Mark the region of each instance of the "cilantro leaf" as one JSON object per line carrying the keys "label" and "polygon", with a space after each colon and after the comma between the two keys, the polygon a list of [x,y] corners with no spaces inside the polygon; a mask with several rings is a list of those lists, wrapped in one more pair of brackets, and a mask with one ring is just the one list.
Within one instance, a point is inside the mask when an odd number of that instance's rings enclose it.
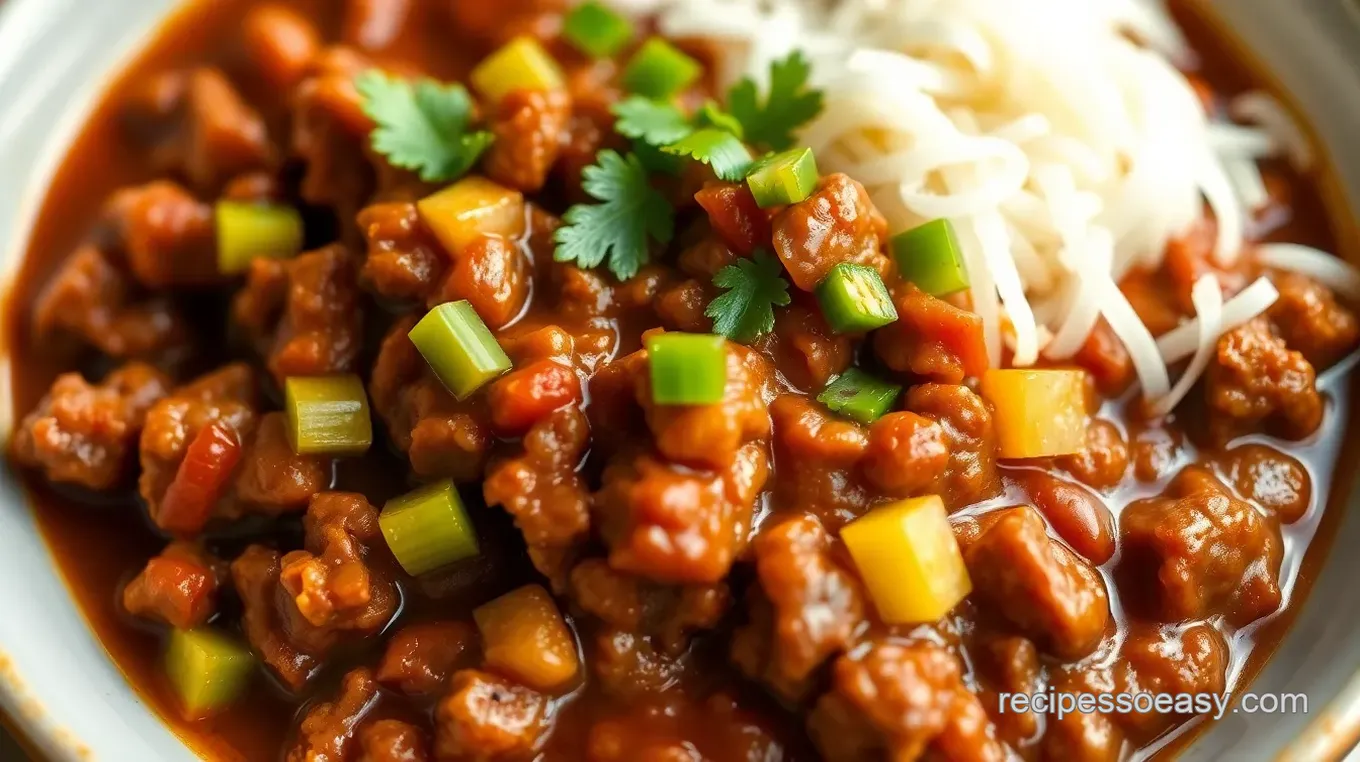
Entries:
{"label": "cilantro leaf", "polygon": [[735,182],[743,180],[752,163],[752,157],[742,142],[730,133],[716,128],[704,128],[662,149],[668,154],[682,156],[689,156],[712,167],[715,173],[721,180]]}
{"label": "cilantro leaf", "polygon": [[636,139],[632,142],[632,153],[637,157],[644,168],[650,174],[661,174],[678,177],[683,170],[686,162],[684,157],[665,152],[662,147],[655,146],[640,139]]}
{"label": "cilantro leaf", "polygon": [[416,171],[424,182],[442,182],[456,179],[470,170],[494,139],[488,131],[468,131],[473,112],[473,103],[465,88],[457,84],[447,86],[426,78],[414,82],[391,77],[380,70],[369,70],[359,76],[354,83],[364,100],[363,110],[377,125],[370,137],[372,149],[396,167]]}
{"label": "cilantro leaf", "polygon": [[649,240],[662,244],[669,243],[674,233],[674,210],[663,195],[650,186],[646,169],[635,155],[620,156],[615,150],[601,150],[596,163],[583,170],[582,189],[602,204],[579,204],[569,208],[563,218],[565,224],[555,232],[555,261],[572,262],[583,269],[596,267],[608,260],[608,267],[619,280],[631,278],[649,258]]}
{"label": "cilantro leaf", "polygon": [[712,100],[706,100],[697,115],[696,120],[700,126],[709,126],[729,132],[739,139],[745,139],[743,125],[731,114],[723,110],[719,104]]}
{"label": "cilantro leaf", "polygon": [[794,146],[793,132],[819,115],[823,106],[823,92],[806,87],[811,67],[799,50],[793,52],[785,59],[771,62],[770,92],[766,102],[761,104],[755,82],[749,78],[741,80],[731,88],[728,94],[728,106],[731,112],[743,125],[746,141],[777,151],[785,150]]}
{"label": "cilantro leaf", "polygon": [[705,312],[706,316],[714,319],[714,331],[736,341],[748,343],[773,330],[774,326],[773,307],[791,304],[780,262],[762,249],[749,259],[744,258],[718,271],[713,279],[714,285],[728,290],[711,302]]}
{"label": "cilantro leaf", "polygon": [[640,96],[632,96],[612,106],[611,111],[618,118],[614,129],[624,136],[640,140],[652,146],[663,146],[684,138],[693,131],[689,119],[673,104],[659,102]]}

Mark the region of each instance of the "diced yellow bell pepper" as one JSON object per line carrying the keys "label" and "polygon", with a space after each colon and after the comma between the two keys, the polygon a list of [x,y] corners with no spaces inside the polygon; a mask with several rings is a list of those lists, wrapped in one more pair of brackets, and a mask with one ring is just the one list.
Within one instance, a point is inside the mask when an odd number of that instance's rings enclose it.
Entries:
{"label": "diced yellow bell pepper", "polygon": [[[484,99],[494,105],[511,92],[518,90],[559,90],[565,87],[563,74],[556,61],[531,37],[517,37],[483,60],[470,74],[470,81]],[[495,0],[482,0],[489,3]]]}
{"label": "diced yellow bell pepper", "polygon": [[526,226],[525,205],[522,193],[504,187],[482,177],[470,176],[417,202],[417,207],[422,219],[451,255],[455,257],[481,234],[496,234],[515,239],[523,234]]}
{"label": "diced yellow bell pepper", "polygon": [[1000,458],[1011,459],[1046,457],[1081,452],[1085,447],[1086,422],[1084,370],[1054,370],[990,369],[982,376],[980,393],[993,407],[993,424],[998,440]]}
{"label": "diced yellow bell pepper", "polygon": [[942,501],[938,496],[931,495],[905,500],[875,509],[841,529],[840,536],[856,565],[881,618],[888,624],[905,624],[937,621],[955,607],[973,589]]}
{"label": "diced yellow bell pepper", "polygon": [[538,690],[549,691],[562,687],[578,675],[579,665],[575,640],[552,598],[540,585],[526,585],[474,609],[473,616],[481,635],[485,662],[491,668],[513,677],[525,685]]}
{"label": "diced yellow bell pepper", "polygon": [[204,628],[193,630],[172,630],[166,657],[166,673],[180,702],[180,708],[185,719],[194,720],[202,719],[222,709],[239,698],[247,687],[255,666],[255,659],[247,648],[224,634]]}

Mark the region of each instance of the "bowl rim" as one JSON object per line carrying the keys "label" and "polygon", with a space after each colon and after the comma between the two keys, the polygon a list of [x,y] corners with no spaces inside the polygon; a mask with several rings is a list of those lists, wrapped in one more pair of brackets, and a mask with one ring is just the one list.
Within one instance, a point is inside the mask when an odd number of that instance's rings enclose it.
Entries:
{"label": "bowl rim", "polygon": [[[197,0],[174,0],[150,22],[124,31],[108,57],[108,63],[69,94],[66,104],[60,108],[55,127],[42,141],[42,149],[23,181],[13,229],[0,240],[0,301],[9,299],[51,185],[75,141],[111,85],[127,73],[152,36]],[[41,670],[17,662],[0,642],[0,729],[8,730],[23,750],[64,762],[89,762],[97,758],[93,748],[65,726],[57,714],[34,697],[24,676],[26,669]],[[1355,672],[1320,712],[1309,719],[1301,735],[1283,744],[1275,759],[1279,762],[1339,762],[1360,743],[1360,671]],[[51,10],[52,0],[8,0],[0,5],[0,41],[21,32]],[[10,383],[10,347],[0,345],[0,436],[7,439],[13,423]],[[111,663],[113,657],[105,651],[82,608],[77,603],[59,563],[44,536],[44,555],[61,587],[66,590],[86,632]],[[1253,49],[1229,23],[1215,23],[1231,45],[1246,52]],[[1185,0],[1197,10],[1223,22],[1223,14],[1207,0]],[[1327,159],[1331,152],[1326,142],[1319,139],[1309,119],[1301,123]],[[123,675],[126,693],[140,700],[139,690]],[[7,330],[8,310],[0,311],[0,329]],[[145,707],[158,723],[166,724],[151,707]],[[9,65],[0,53],[0,71]],[[32,516],[31,505],[26,502],[22,509]],[[1360,224],[1352,213],[1351,228]],[[42,530],[34,524],[35,534],[42,538]],[[20,487],[17,494],[26,499],[27,493]],[[1297,114],[1304,111],[1291,104]],[[1360,214],[1360,205],[1351,205]]]}

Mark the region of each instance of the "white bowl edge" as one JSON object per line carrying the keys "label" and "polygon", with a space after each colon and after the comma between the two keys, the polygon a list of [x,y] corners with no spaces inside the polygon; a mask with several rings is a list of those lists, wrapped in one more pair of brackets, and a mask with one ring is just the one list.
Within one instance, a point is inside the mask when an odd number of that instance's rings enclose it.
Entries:
{"label": "white bowl edge", "polygon": [[[0,476],[0,598],[10,614],[0,617],[0,708],[21,725],[29,741],[55,762],[190,760],[195,758],[139,698],[100,645],[68,593],[15,479]],[[47,187],[73,139],[105,88],[178,0],[6,0],[0,8],[0,102],[8,105],[0,114],[0,240],[8,244],[0,260],[0,282],[6,289],[18,266]],[[1256,718],[1229,714],[1184,753],[1184,760],[1279,758],[1299,762],[1340,758],[1360,734],[1360,613],[1350,573],[1329,562],[1277,654],[1252,684],[1252,691],[1308,691],[1314,712],[1308,716]],[[1355,209],[1360,211],[1360,99],[1360,32],[1338,0],[1207,0],[1264,59],[1310,116]],[[1360,538],[1360,517],[1353,508],[1338,529],[1333,561]],[[9,429],[9,357],[0,358],[0,432]]]}
{"label": "white bowl edge", "polygon": [[[0,598],[7,610],[0,618],[0,707],[20,726],[28,741],[53,762],[133,762],[192,760],[196,758],[141,700],[98,642],[54,566],[54,561],[17,482],[7,472],[0,480]],[[6,293],[17,270],[50,181],[100,95],[175,4],[175,0],[133,0],[129,2],[70,0],[7,0],[0,8],[0,102],[7,105],[0,113],[0,239],[6,243],[0,273]],[[10,422],[9,357],[0,365],[0,423],[8,433]]]}

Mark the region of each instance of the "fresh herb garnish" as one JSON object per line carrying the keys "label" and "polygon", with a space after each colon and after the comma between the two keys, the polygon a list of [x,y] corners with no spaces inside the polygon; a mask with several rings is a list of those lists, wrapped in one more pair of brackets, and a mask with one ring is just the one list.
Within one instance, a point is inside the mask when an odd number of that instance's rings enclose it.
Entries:
{"label": "fresh herb garnish", "polygon": [[714,332],[747,344],[774,329],[773,306],[788,306],[790,299],[780,262],[764,251],[757,251],[751,259],[739,259],[735,264],[724,267],[713,277],[713,284],[728,291],[711,301],[704,315],[714,319]]}
{"label": "fresh herb garnish", "polygon": [[678,177],[682,172],[687,161],[684,157],[665,152],[662,148],[652,145],[641,139],[636,139],[632,142],[632,152],[638,159],[646,171],[650,174],[660,174]]}
{"label": "fresh herb garnish", "polygon": [[647,171],[635,155],[622,156],[613,150],[602,150],[597,156],[597,163],[583,170],[582,189],[601,204],[579,204],[569,208],[563,218],[565,224],[555,232],[555,261],[573,263],[588,270],[608,261],[608,267],[619,280],[631,278],[649,258],[649,241],[667,245],[674,233],[674,210],[665,197],[650,185]]}
{"label": "fresh herb garnish", "polygon": [[708,127],[696,131],[664,148],[665,153],[680,156],[688,156],[703,163],[710,165],[719,179],[730,182],[742,181],[752,163],[752,157],[743,143],[732,134],[716,128]]}
{"label": "fresh herb garnish", "polygon": [[675,105],[652,100],[641,96],[632,96],[612,106],[612,112],[617,118],[615,130],[626,137],[638,139],[656,147],[663,147],[688,136],[694,129],[688,117]]}
{"label": "fresh herb garnish", "polygon": [[474,109],[472,100],[464,87],[456,84],[446,85],[427,79],[412,81],[391,77],[377,69],[360,74],[354,83],[364,100],[362,109],[377,125],[370,137],[372,148],[393,166],[414,171],[426,182],[445,182],[458,178],[470,170],[494,138],[488,131],[468,131]]}
{"label": "fresh herb garnish", "polygon": [[800,52],[795,50],[787,58],[771,62],[770,92],[767,99],[762,105],[755,82],[749,78],[742,79],[729,90],[727,104],[731,113],[744,127],[744,140],[779,152],[795,145],[793,133],[819,115],[823,106],[823,92],[808,88],[810,65]]}
{"label": "fresh herb garnish", "polygon": [[725,111],[714,100],[706,100],[696,116],[697,123],[701,126],[715,127],[730,133],[739,139],[744,139],[745,135],[743,125],[733,115]]}

